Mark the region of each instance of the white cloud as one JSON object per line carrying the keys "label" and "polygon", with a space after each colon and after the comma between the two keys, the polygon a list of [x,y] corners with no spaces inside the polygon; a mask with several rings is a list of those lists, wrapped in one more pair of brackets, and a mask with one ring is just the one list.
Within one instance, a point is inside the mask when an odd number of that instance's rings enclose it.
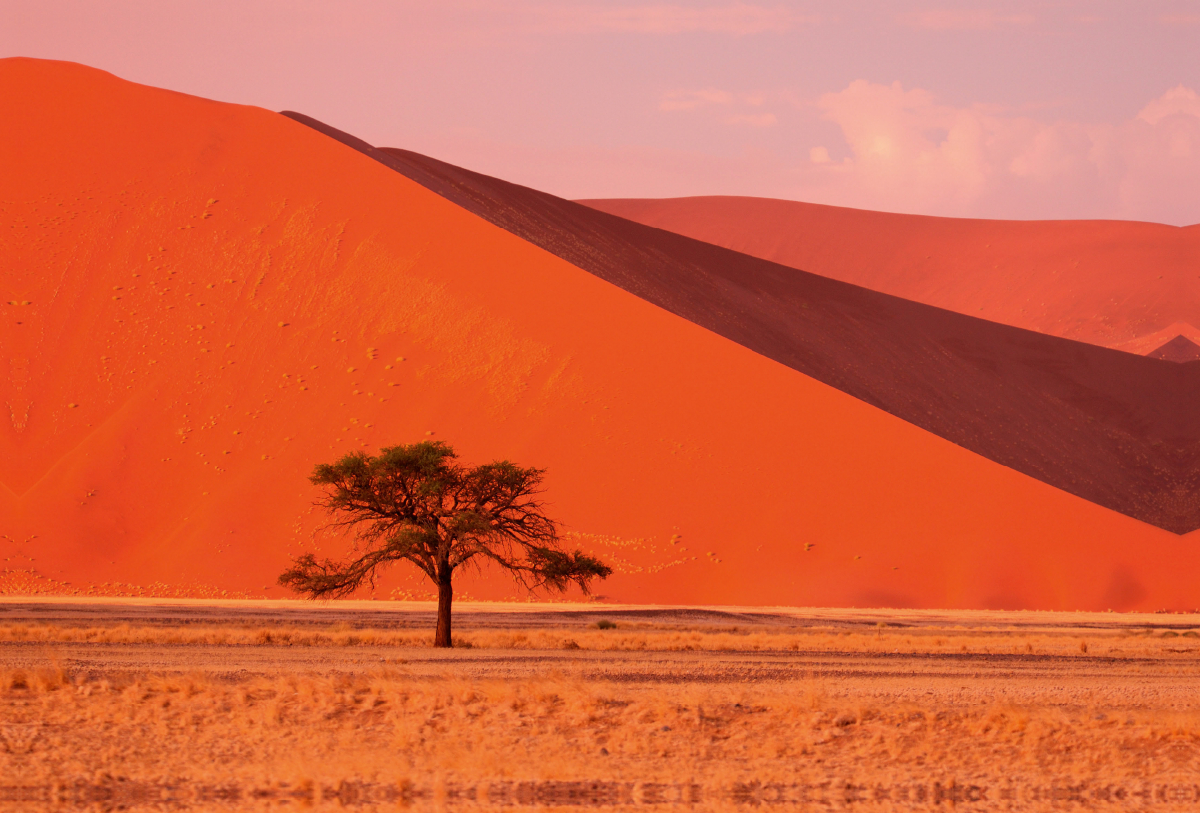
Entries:
{"label": "white cloud", "polygon": [[762,114],[741,114],[732,116],[726,119],[727,124],[757,127],[767,127],[772,126],[777,123],[776,115],[769,113],[764,113]]}
{"label": "white cloud", "polygon": [[765,93],[736,94],[714,88],[707,89],[688,91],[674,91],[664,94],[659,101],[659,110],[667,112],[691,111],[715,106],[741,108],[742,110],[724,116],[721,120],[728,125],[761,128],[774,126],[777,122],[776,114],[767,111],[743,112],[745,108],[760,109],[766,101]]}
{"label": "white cloud", "polygon": [[659,109],[663,111],[675,111],[692,110],[713,105],[727,105],[734,102],[734,95],[728,92],[713,88],[693,91],[672,91],[663,95],[659,103]]}
{"label": "white cloud", "polygon": [[1164,118],[1174,115],[1185,115],[1200,118],[1200,98],[1195,91],[1180,85],[1166,93],[1161,97],[1145,106],[1136,117],[1152,125],[1159,124]]}
{"label": "white cloud", "polygon": [[1170,25],[1196,25],[1200,24],[1200,14],[1191,13],[1193,14],[1168,14],[1160,16],[1159,20],[1164,23]]}
{"label": "white cloud", "polygon": [[851,156],[840,164],[822,160],[829,152],[811,151],[802,197],[858,207],[961,216],[1014,217],[1082,216],[1127,217],[1167,221],[1181,216],[1200,223],[1200,102],[1200,95],[1181,85],[1146,105],[1137,117],[1117,125],[1095,125],[1066,121],[1048,123],[978,105],[957,107],[941,104],[927,91],[856,81],[840,92],[823,95],[817,104],[826,118],[840,126]]}
{"label": "white cloud", "polygon": [[699,8],[670,4],[626,6],[580,6],[560,8],[546,7],[538,9],[558,30],[658,34],[674,34],[700,32],[745,35],[770,32],[781,33],[818,22],[818,16],[798,13],[784,6],[770,7],[744,3],[736,3],[726,6]]}
{"label": "white cloud", "polygon": [[899,15],[900,21],[912,27],[933,30],[986,30],[1007,26],[1032,24],[1036,19],[1032,14],[1004,14],[992,10],[928,9]]}

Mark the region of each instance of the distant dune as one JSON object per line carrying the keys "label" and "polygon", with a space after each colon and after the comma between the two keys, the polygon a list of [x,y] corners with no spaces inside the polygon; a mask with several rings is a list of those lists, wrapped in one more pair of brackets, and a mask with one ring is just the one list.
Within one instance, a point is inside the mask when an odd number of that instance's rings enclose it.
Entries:
{"label": "distant dune", "polygon": [[[1110,221],[989,221],[890,214],[791,201],[741,197],[696,197],[658,200],[624,199],[579,201],[593,208],[782,264],[936,306],[1043,333],[1146,354],[1179,333],[1200,340],[1200,225],[1183,228],[1151,223]],[[1168,336],[1157,335],[1166,328],[1175,330]]]}
{"label": "distant dune", "polygon": [[1102,505],[1181,534],[1200,528],[1200,412],[1192,408],[1200,399],[1200,370],[1023,330],[905,300],[761,260],[599,212],[591,208],[403,150],[376,150],[355,138],[299,114],[289,113],[503,228],[636,295],[775,360],[1000,463]]}
{"label": "distant dune", "polygon": [[[314,545],[311,466],[349,450],[433,438],[451,441],[472,462],[500,457],[550,469],[548,499],[578,545],[606,557],[618,570],[600,592],[625,602],[1101,609],[1191,607],[1200,604],[1194,541],[1121,515],[989,460],[654,305],[470,213],[354,150],[278,114],[142,87],[78,65],[11,58],[0,63],[0,136],[0,251],[6,259],[0,340],[5,348],[0,436],[0,554],[45,589],[113,591],[112,584],[229,590],[261,595],[293,553]],[[508,582],[496,573],[461,585],[475,597],[509,595]],[[325,553],[338,549],[334,538],[316,537]],[[396,577],[381,589],[418,584]]]}
{"label": "distant dune", "polygon": [[1170,341],[1148,354],[1149,357],[1166,360],[1178,363],[1185,363],[1200,360],[1200,346],[1183,335],[1179,335]]}

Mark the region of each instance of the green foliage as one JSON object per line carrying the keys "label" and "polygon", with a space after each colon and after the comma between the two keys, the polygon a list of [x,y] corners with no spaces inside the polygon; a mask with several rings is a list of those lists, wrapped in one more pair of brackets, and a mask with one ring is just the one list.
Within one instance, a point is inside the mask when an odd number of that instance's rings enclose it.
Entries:
{"label": "green foliage", "polygon": [[464,564],[496,563],[529,589],[565,590],[574,583],[586,593],[593,578],[606,578],[612,570],[599,560],[580,551],[568,552],[561,548],[557,524],[545,514],[540,496],[545,470],[498,461],[474,467],[462,465],[453,449],[443,441],[424,442],[385,448],[376,456],[354,451],[335,463],[316,465],[310,481],[325,490],[320,504],[335,517],[331,525],[352,530],[356,539],[352,555],[343,561],[318,560],[311,553],[298,557],[278,582],[311,597],[343,597],[366,584],[373,585],[381,567],[406,560],[421,569],[435,584],[448,587],[454,571]]}

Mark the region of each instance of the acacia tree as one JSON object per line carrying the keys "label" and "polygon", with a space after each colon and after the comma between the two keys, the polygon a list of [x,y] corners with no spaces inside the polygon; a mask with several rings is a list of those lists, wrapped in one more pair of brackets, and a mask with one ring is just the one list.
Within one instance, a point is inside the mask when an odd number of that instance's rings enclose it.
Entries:
{"label": "acacia tree", "polygon": [[545,588],[560,591],[575,583],[586,593],[593,578],[605,579],[612,570],[597,559],[577,550],[570,554],[561,548],[557,524],[546,515],[540,498],[545,470],[519,467],[505,460],[472,467],[459,463],[454,449],[440,441],[428,441],[382,449],[378,457],[355,451],[335,463],[317,465],[309,481],[326,489],[318,504],[334,515],[330,525],[354,531],[352,552],[344,561],[318,560],[311,554],[300,555],[279,579],[280,584],[313,598],[346,597],[364,584],[374,585],[379,569],[398,561],[412,562],[438,587],[438,612],[434,646],[451,647],[452,578],[457,567],[496,562],[527,589]]}

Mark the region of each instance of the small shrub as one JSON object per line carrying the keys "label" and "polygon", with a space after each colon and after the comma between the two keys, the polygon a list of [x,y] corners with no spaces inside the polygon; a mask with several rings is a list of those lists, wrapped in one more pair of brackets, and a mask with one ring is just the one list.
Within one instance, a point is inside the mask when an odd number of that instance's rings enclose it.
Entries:
{"label": "small shrub", "polygon": [[596,622],[595,627],[602,630],[615,629],[617,628],[617,624],[610,620],[606,619],[602,619]]}

